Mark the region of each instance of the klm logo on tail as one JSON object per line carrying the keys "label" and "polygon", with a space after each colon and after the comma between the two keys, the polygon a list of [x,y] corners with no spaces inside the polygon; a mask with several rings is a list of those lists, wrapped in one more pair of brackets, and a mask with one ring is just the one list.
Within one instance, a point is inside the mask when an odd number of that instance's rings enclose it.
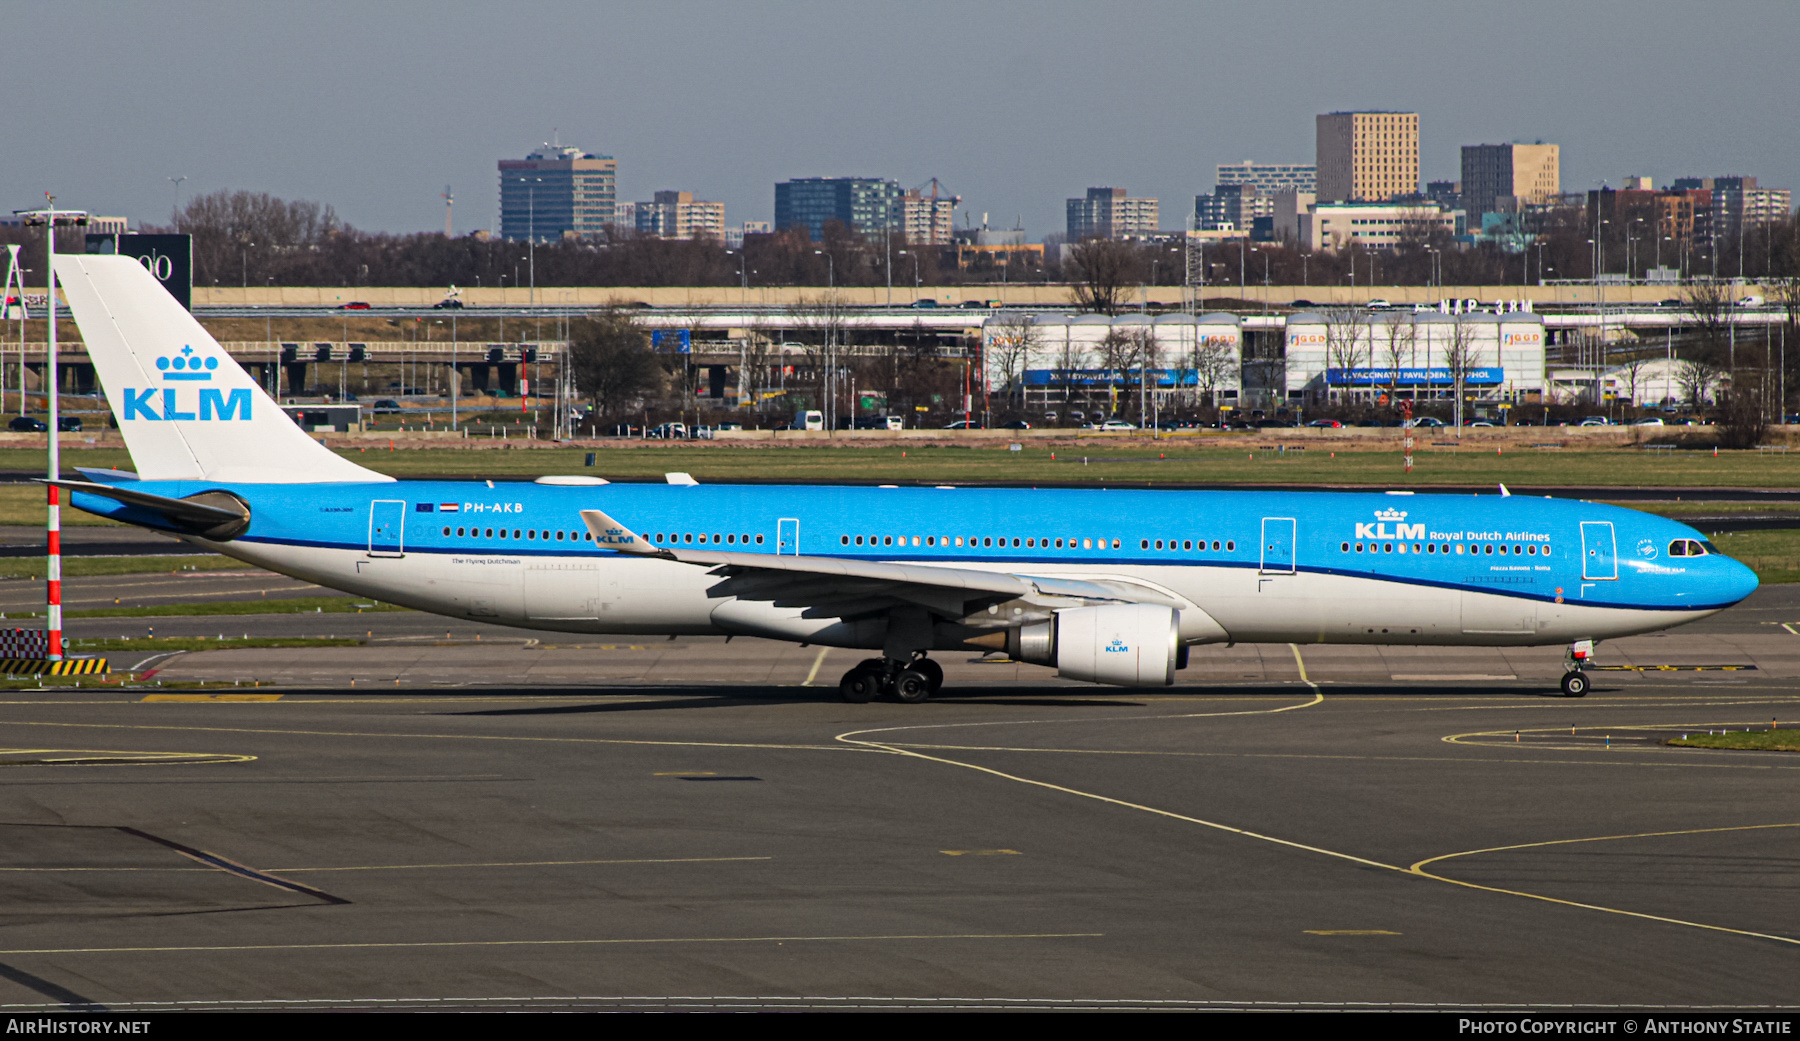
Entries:
{"label": "klm logo on tail", "polygon": [[[247,388],[233,389],[227,392],[213,387],[200,387],[197,391],[197,402],[182,392],[183,388],[166,386],[159,388],[123,388],[123,421],[142,419],[152,421],[226,421],[236,419],[248,421],[252,418],[252,392]],[[220,363],[217,357],[198,357],[191,345],[184,345],[176,355],[156,358],[156,366],[166,383],[198,383],[211,381]]]}

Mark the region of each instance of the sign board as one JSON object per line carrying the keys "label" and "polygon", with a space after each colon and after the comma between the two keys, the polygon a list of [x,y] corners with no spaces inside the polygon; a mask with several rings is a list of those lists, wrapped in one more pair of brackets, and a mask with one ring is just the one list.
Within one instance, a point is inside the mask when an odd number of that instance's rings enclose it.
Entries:
{"label": "sign board", "polygon": [[[1330,368],[1326,370],[1326,383],[1333,386],[1446,386],[1455,384],[1455,374],[1447,367],[1425,368],[1354,368],[1350,369]],[[1466,370],[1463,377],[1464,384],[1470,386],[1496,385],[1504,381],[1504,368],[1484,367]]]}
{"label": "sign board", "polygon": [[678,330],[652,330],[652,350],[669,351],[686,354],[691,352],[691,330],[682,329]]}
{"label": "sign board", "polygon": [[144,265],[184,308],[191,311],[192,281],[192,253],[191,236],[186,234],[118,234],[118,235],[87,235],[87,252],[131,256]]}

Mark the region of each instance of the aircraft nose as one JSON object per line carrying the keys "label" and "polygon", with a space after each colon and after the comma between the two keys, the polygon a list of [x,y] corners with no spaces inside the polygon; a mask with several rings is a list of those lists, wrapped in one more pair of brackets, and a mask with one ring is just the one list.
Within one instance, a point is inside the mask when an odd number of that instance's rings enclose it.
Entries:
{"label": "aircraft nose", "polygon": [[1738,602],[1750,596],[1759,586],[1760,582],[1754,571],[1747,566],[1731,558],[1721,558],[1721,581],[1725,598],[1732,602]]}

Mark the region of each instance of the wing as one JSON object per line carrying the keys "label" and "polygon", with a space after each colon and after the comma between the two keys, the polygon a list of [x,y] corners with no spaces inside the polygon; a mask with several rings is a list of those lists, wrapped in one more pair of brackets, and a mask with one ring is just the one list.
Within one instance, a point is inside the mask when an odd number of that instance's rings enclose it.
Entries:
{"label": "wing", "polygon": [[622,552],[657,557],[711,569],[720,580],[708,594],[802,609],[805,617],[850,618],[878,613],[903,605],[922,607],[936,616],[978,628],[1000,628],[1038,620],[1061,608],[1111,603],[1158,603],[1181,609],[1194,607],[1188,600],[1145,584],[1119,579],[1090,580],[989,571],[941,565],[896,563],[829,557],[654,546],[600,510],[584,510],[580,513],[598,544]]}

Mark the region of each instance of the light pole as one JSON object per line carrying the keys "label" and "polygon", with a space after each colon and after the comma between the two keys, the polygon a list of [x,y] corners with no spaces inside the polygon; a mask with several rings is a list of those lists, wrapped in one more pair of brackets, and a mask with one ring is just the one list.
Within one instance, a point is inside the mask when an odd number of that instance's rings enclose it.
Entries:
{"label": "light pole", "polygon": [[179,231],[179,197],[181,185],[188,177],[184,176],[166,178],[174,185],[174,200],[172,204],[171,219],[173,224],[177,226],[175,230]]}
{"label": "light pole", "polygon": [[909,254],[907,250],[899,250],[897,253],[904,256],[910,255],[913,263],[915,278],[915,298],[920,289],[920,277],[918,263],[918,255],[916,252]]}
{"label": "light pole", "polygon": [[247,253],[248,249],[254,247],[255,242],[245,241],[242,244],[242,267],[241,274],[243,287],[247,289]]}
{"label": "light pole", "polygon": [[[59,400],[57,320],[54,230],[57,225],[84,227],[89,220],[86,211],[55,210],[54,197],[46,193],[46,207],[35,211],[14,211],[29,225],[43,225],[46,231],[47,395],[48,414],[47,435],[48,457],[47,474],[51,482],[60,480]],[[53,483],[47,486],[47,540],[46,626],[48,641],[47,658],[52,661],[63,660],[60,546],[60,489]]]}
{"label": "light pole", "polygon": [[835,290],[834,257],[827,251],[815,250],[815,255],[824,255],[828,262],[828,292],[826,300],[826,315],[825,370],[822,381],[826,427],[828,431],[835,431],[835,383],[834,342],[836,311]]}
{"label": "light pole", "polygon": [[528,303],[535,305],[535,242],[536,238],[535,215],[535,185],[542,182],[542,178],[527,178],[528,196],[528,264],[530,284]]}

